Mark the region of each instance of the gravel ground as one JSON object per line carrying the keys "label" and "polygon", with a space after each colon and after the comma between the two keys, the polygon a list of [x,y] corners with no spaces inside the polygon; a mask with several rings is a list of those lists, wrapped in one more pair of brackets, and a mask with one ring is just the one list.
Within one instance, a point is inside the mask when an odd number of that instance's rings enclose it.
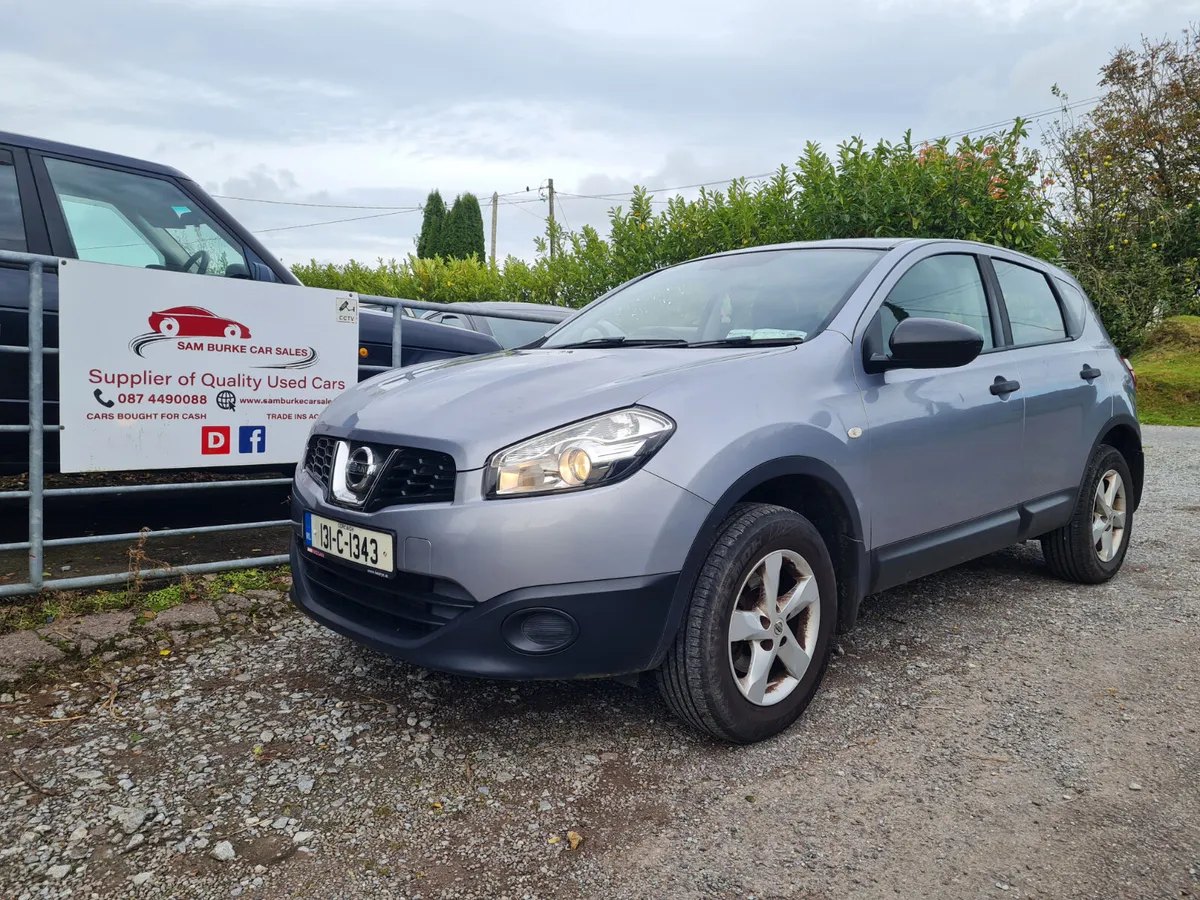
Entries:
{"label": "gravel ground", "polygon": [[419,897],[424,898],[771,898],[911,897],[1178,898],[1200,893],[1200,429],[1146,428],[1148,488],[1125,571],[1110,584],[1092,589],[1055,582],[1044,572],[1036,544],[1024,545],[870,599],[805,719],[781,738],[741,750],[715,745],[674,723],[651,693],[609,683],[510,684],[459,679],[420,671],[359,648],[286,610],[238,630],[202,635],[165,656],[154,652],[83,672],[57,674],[0,699],[0,896],[23,898]]}

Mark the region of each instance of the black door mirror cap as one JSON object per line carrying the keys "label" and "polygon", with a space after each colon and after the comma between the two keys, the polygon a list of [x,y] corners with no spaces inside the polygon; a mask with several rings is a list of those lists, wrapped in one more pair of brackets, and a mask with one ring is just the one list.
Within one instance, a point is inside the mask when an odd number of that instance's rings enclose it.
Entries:
{"label": "black door mirror cap", "polygon": [[982,334],[971,326],[944,319],[911,317],[898,322],[889,339],[890,355],[874,353],[864,362],[868,372],[878,372],[898,368],[950,368],[963,366],[973,361],[982,352],[984,341]]}

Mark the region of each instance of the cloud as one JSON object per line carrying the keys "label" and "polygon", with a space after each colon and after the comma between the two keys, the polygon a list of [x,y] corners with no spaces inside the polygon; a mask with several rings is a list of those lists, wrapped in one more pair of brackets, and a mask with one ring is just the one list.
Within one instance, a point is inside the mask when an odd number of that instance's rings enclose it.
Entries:
{"label": "cloud", "polygon": [[[265,200],[283,200],[296,195],[299,185],[293,173],[286,169],[270,171],[266,164],[260,164],[245,175],[228,179],[218,186],[213,185],[217,191],[225,195],[247,197]],[[313,202],[320,202],[319,197],[313,197]]]}
{"label": "cloud", "polygon": [[[1050,107],[1049,85],[1057,82],[1076,99],[1094,95],[1097,70],[1115,45],[1174,31],[1200,11],[1200,0],[851,0],[823,5],[775,0],[609,0],[604,4],[530,0],[125,0],[120,4],[57,0],[55,28],[45,29],[42,10],[25,3],[5,12],[5,34],[22,36],[0,52],[0,122],[4,127],[165,162],[186,171],[216,194],[313,203],[414,206],[435,186],[448,196],[472,190],[486,206],[492,191],[508,193],[555,178],[566,222],[603,226],[612,201],[568,196],[625,192],[634,184],[664,187],[769,171],[796,158],[810,139],[831,148],[851,134],[896,138],[908,127],[921,139]],[[420,214],[265,233],[267,246],[289,259],[401,256],[411,249]],[[547,213],[545,202],[516,194],[499,207],[500,254],[530,255]],[[222,201],[253,230],[355,217],[357,211]]]}

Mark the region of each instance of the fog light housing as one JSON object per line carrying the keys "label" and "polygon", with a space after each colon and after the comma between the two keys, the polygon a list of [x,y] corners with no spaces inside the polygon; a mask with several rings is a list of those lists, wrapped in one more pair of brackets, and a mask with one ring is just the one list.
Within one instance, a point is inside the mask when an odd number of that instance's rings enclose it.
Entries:
{"label": "fog light housing", "polygon": [[502,626],[502,635],[505,641],[512,649],[525,654],[546,654],[561,651],[571,645],[578,635],[578,625],[570,615],[560,610],[545,608],[531,608],[517,611],[507,617]]}

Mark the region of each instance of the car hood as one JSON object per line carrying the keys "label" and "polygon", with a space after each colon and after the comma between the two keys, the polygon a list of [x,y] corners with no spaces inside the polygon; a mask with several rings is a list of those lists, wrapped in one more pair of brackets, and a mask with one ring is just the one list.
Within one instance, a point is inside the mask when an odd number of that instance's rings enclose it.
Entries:
{"label": "car hood", "polygon": [[434,449],[451,454],[460,470],[481,468],[490,454],[514,442],[592,415],[634,404],[653,391],[681,378],[727,377],[730,368],[744,366],[766,356],[795,351],[792,347],[740,349],[639,348],[519,350],[431,363],[388,372],[360,384],[337,398],[322,415],[315,431],[369,442]]}

